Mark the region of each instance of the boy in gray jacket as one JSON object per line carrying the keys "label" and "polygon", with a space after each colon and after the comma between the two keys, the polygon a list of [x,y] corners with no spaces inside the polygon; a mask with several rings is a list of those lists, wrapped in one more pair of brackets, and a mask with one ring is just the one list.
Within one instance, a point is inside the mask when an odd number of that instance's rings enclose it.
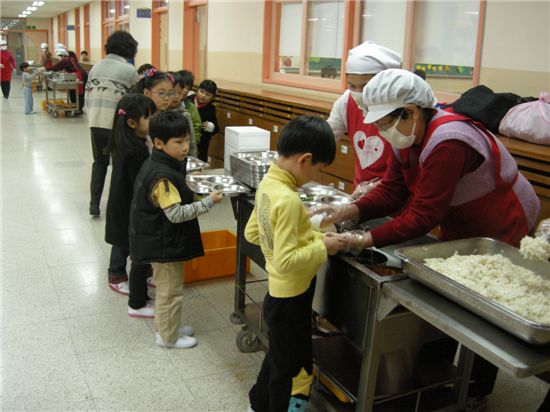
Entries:
{"label": "boy in gray jacket", "polygon": [[28,62],[22,62],[19,67],[22,72],[23,91],[24,97],[24,102],[25,114],[34,114],[37,112],[33,111],[33,105],[32,84],[35,77],[45,70],[44,68],[40,68],[34,71],[30,66]]}

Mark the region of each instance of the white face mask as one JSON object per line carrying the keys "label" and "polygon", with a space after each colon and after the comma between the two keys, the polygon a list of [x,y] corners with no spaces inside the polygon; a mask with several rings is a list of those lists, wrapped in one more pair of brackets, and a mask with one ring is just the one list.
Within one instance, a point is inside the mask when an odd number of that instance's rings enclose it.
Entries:
{"label": "white face mask", "polygon": [[352,97],[352,98],[358,106],[363,112],[366,116],[367,110],[362,99],[362,92],[355,91],[351,91],[350,89],[350,93]]}
{"label": "white face mask", "polygon": [[7,46],[1,46],[0,48],[2,51],[6,51],[7,50]]}
{"label": "white face mask", "polygon": [[388,129],[379,131],[379,134],[385,139],[394,147],[398,149],[405,149],[411,147],[414,143],[416,137],[414,134],[416,126],[416,120],[414,121],[410,136],[404,135],[397,130],[397,126],[402,117],[399,117],[397,121],[393,126]]}

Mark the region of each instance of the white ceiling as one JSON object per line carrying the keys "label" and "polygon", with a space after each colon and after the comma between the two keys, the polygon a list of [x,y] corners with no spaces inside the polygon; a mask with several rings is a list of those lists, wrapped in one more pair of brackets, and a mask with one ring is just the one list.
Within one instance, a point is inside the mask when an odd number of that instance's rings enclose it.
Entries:
{"label": "white ceiling", "polygon": [[[69,1],[45,0],[45,4],[32,13],[28,18],[50,18],[71,10],[82,5],[90,2],[90,0],[78,1]],[[34,2],[34,0],[20,0],[16,1],[14,0],[10,1],[0,0],[0,16],[3,18],[18,17],[19,14]]]}

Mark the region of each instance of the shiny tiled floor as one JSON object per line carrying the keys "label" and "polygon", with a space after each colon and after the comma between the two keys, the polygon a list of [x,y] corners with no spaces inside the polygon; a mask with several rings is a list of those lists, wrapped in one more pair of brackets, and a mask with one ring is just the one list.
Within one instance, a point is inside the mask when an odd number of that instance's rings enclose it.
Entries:
{"label": "shiny tiled floor", "polygon": [[[259,369],[263,354],[240,354],[234,343],[237,327],[229,323],[228,316],[232,309],[233,289],[232,278],[187,286],[184,302],[184,322],[194,327],[200,344],[192,350],[164,350],[153,345],[153,322],[128,318],[126,311],[126,299],[107,288],[106,275],[109,247],[104,242],[104,217],[93,219],[88,216],[88,186],[92,158],[86,118],[52,118],[41,112],[25,117],[18,81],[13,81],[10,101],[1,100],[2,202],[2,258],[1,296],[2,318],[2,411],[67,411],[246,411],[247,393]],[[535,411],[548,387],[535,379],[515,380],[500,374],[496,389],[490,400],[490,411]],[[201,229],[236,228],[229,201],[225,201],[201,220]],[[35,95],[36,107],[42,96]]]}

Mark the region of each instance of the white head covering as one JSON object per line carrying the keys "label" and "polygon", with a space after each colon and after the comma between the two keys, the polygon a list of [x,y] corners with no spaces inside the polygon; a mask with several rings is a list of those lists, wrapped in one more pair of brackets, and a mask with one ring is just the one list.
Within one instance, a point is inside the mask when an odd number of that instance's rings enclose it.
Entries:
{"label": "white head covering", "polygon": [[351,74],[376,74],[386,69],[402,67],[402,59],[401,55],[383,46],[378,45],[372,41],[368,41],[348,51],[348,58],[346,64],[346,73]]}
{"label": "white head covering", "polygon": [[41,43],[41,46],[40,44],[41,49],[45,49],[49,48],[48,44],[46,43]]}
{"label": "white head covering", "polygon": [[62,48],[56,48],[55,51],[55,55],[60,56],[68,56],[68,51]]}
{"label": "white head covering", "polygon": [[4,40],[0,40],[0,46],[6,46],[7,44],[8,43]]}
{"label": "white head covering", "polygon": [[65,49],[65,45],[62,43],[58,43],[55,45],[55,49]]}
{"label": "white head covering", "polygon": [[363,91],[363,101],[368,110],[363,123],[372,123],[380,119],[395,110],[403,107],[407,104],[413,104],[423,108],[434,108],[437,103],[437,101],[429,84],[417,75],[409,71],[400,69],[389,69],[381,72],[375,76],[368,82]]}

